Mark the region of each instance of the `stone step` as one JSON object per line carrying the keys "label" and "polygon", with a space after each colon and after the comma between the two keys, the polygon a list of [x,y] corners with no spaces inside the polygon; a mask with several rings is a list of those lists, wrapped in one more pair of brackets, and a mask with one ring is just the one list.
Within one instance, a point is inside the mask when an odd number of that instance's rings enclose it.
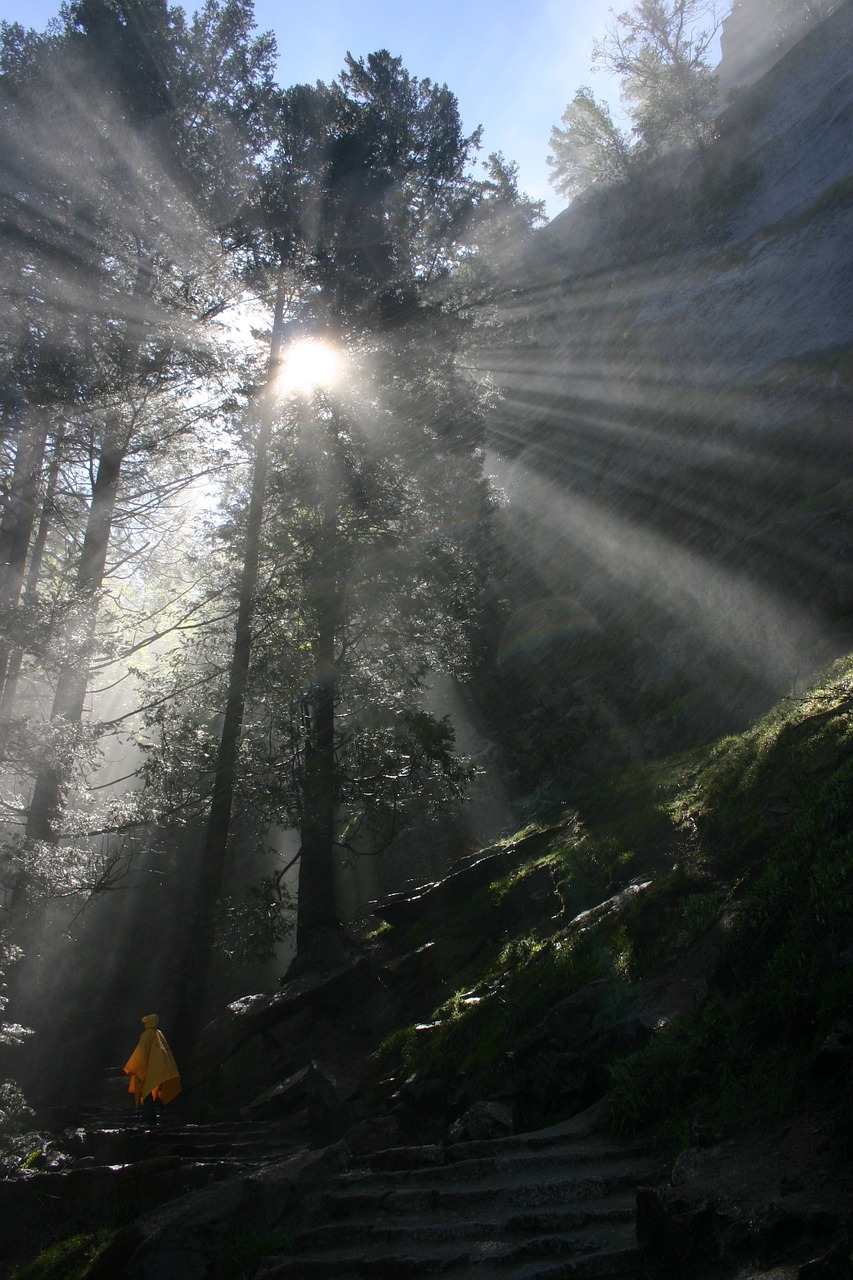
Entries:
{"label": "stone step", "polygon": [[632,1230],[635,1216],[635,1199],[632,1190],[573,1208],[563,1207],[502,1217],[498,1215],[471,1220],[454,1215],[432,1215],[424,1222],[402,1220],[398,1217],[391,1219],[382,1214],[351,1218],[325,1224],[299,1233],[294,1239],[294,1246],[300,1250],[329,1248],[361,1241],[395,1241],[404,1234],[409,1239],[426,1241],[440,1237],[444,1239],[489,1238],[495,1235],[551,1235],[606,1225],[628,1224]]}
{"label": "stone step", "polygon": [[648,1152],[643,1147],[617,1144],[605,1140],[580,1142],[563,1139],[540,1145],[528,1142],[510,1144],[502,1141],[490,1148],[488,1144],[483,1143],[448,1146],[445,1150],[445,1163],[451,1166],[462,1166],[484,1160],[510,1162],[523,1161],[556,1161],[569,1160],[578,1162],[630,1157],[644,1158]]}
{"label": "stone step", "polygon": [[590,1170],[570,1176],[559,1170],[532,1180],[514,1179],[506,1170],[504,1176],[493,1173],[476,1182],[443,1184],[437,1180],[410,1187],[375,1183],[367,1187],[350,1184],[326,1192],[322,1200],[328,1212],[337,1217],[383,1211],[402,1215],[421,1214],[439,1209],[450,1211],[470,1212],[481,1206],[498,1201],[509,1209],[520,1210],[553,1205],[566,1205],[607,1196],[623,1188],[634,1188],[648,1179],[649,1167],[630,1162],[615,1162],[607,1168]]}
{"label": "stone step", "polygon": [[480,1270],[476,1272],[477,1280],[637,1280],[640,1253],[634,1245],[624,1249],[609,1249],[587,1257],[552,1263],[533,1263],[514,1268],[509,1271],[496,1269]]}
{"label": "stone step", "polygon": [[635,1188],[633,1185],[613,1195],[603,1197],[574,1207],[564,1206],[534,1210],[507,1216],[504,1224],[507,1232],[516,1234],[541,1232],[546,1233],[570,1230],[587,1222],[625,1222],[634,1224],[636,1215],[636,1199]]}
{"label": "stone step", "polygon": [[18,1223],[25,1229],[37,1229],[46,1211],[58,1222],[67,1218],[88,1228],[103,1221],[104,1206],[113,1201],[130,1198],[139,1205],[141,1211],[147,1211],[168,1200],[233,1176],[233,1165],[219,1162],[197,1163],[180,1161],[177,1157],[165,1156],[112,1165],[98,1165],[84,1160],[65,1170],[30,1173],[0,1181],[0,1221]]}
{"label": "stone step", "polygon": [[461,1164],[473,1160],[524,1157],[533,1158],[550,1152],[554,1157],[582,1158],[585,1152],[595,1153],[603,1159],[635,1153],[642,1156],[645,1151],[641,1143],[616,1145],[604,1137],[584,1135],[580,1137],[557,1128],[545,1131],[448,1145],[436,1144],[396,1147],[376,1152],[364,1161],[364,1167],[379,1172],[422,1168],[442,1164]]}
{"label": "stone step", "polygon": [[266,1163],[291,1153],[301,1145],[300,1137],[288,1126],[234,1124],[211,1126],[177,1126],[164,1121],[149,1130],[139,1129],[134,1125],[118,1128],[81,1129],[63,1134],[62,1147],[76,1159],[92,1158],[97,1164],[112,1165],[142,1158],[149,1154],[168,1153],[192,1162],[230,1161],[241,1166],[250,1163]]}
{"label": "stone step", "polygon": [[303,1145],[290,1134],[265,1134],[261,1132],[252,1134],[216,1135],[201,1133],[166,1133],[156,1130],[148,1135],[153,1143],[165,1146],[177,1155],[201,1159],[218,1156],[236,1159],[242,1162],[249,1159],[263,1163],[290,1153]]}
{"label": "stone step", "polygon": [[[464,1276],[492,1280],[635,1280],[638,1262],[634,1225],[636,1186],[658,1179],[659,1163],[638,1147],[617,1147],[601,1133],[577,1131],[568,1126],[489,1141],[396,1148],[372,1154],[335,1176],[319,1197],[325,1221],[294,1236],[292,1255],[267,1259],[255,1275],[268,1280],[399,1280],[436,1275],[451,1280]],[[130,1125],[69,1132],[63,1145],[76,1157],[73,1177],[62,1185],[71,1208],[86,1220],[91,1207],[114,1187],[121,1193],[144,1186],[146,1208],[292,1154],[305,1145],[290,1121],[227,1121],[202,1125],[184,1124],[168,1113],[151,1132]]]}
{"label": "stone step", "polygon": [[383,1152],[378,1162],[372,1159],[363,1166],[353,1168],[341,1181],[364,1186],[385,1182],[389,1173],[394,1173],[395,1183],[415,1184],[432,1182],[482,1179],[491,1176],[503,1176],[509,1173],[520,1178],[528,1171],[606,1168],[615,1162],[622,1165],[631,1160],[649,1176],[655,1171],[655,1162],[646,1156],[634,1155],[616,1147],[600,1145],[594,1146],[556,1148],[539,1151],[524,1149],[486,1153],[464,1159],[458,1157],[443,1161],[430,1149],[419,1164],[406,1158],[398,1166],[392,1161],[393,1152]]}
{"label": "stone step", "polygon": [[451,1280],[463,1275],[483,1280],[635,1280],[638,1260],[637,1247],[627,1244],[578,1251],[569,1239],[560,1238],[554,1241],[545,1240],[507,1250],[499,1242],[485,1241],[472,1250],[461,1248],[436,1249],[427,1253],[411,1250],[372,1256],[355,1252],[267,1259],[255,1273],[255,1280],[408,1280],[412,1277],[439,1275]]}
{"label": "stone step", "polygon": [[487,1155],[501,1154],[516,1151],[544,1152],[557,1150],[576,1151],[588,1148],[625,1154],[632,1151],[643,1152],[642,1142],[627,1142],[617,1146],[607,1137],[597,1132],[577,1134],[566,1125],[539,1131],[509,1135],[500,1138],[476,1140],[446,1145],[445,1151],[448,1162]]}
{"label": "stone step", "polygon": [[550,1133],[497,1141],[403,1149],[378,1153],[360,1167],[340,1173],[322,1196],[322,1211],[332,1219],[294,1236],[292,1256],[266,1260],[257,1274],[258,1280],[400,1280],[437,1274],[449,1280],[466,1275],[482,1280],[594,1280],[635,1280],[638,1257],[634,1224],[636,1186],[657,1176],[659,1162],[640,1151],[615,1147],[605,1139]]}

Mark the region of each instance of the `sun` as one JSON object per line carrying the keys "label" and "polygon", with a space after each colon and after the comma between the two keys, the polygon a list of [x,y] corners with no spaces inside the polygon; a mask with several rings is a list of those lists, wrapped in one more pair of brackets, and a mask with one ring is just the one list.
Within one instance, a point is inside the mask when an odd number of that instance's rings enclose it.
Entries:
{"label": "sun", "polygon": [[342,360],[340,353],[331,345],[319,340],[306,339],[295,343],[287,349],[278,380],[279,387],[286,392],[308,395],[316,390],[332,388],[341,376]]}

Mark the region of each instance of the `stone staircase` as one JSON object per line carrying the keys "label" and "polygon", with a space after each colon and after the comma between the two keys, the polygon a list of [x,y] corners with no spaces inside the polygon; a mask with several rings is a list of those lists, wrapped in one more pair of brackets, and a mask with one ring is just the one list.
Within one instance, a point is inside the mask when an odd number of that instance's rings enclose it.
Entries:
{"label": "stone staircase", "polygon": [[169,1162],[186,1170],[194,1169],[207,1180],[245,1171],[282,1158],[304,1145],[304,1140],[294,1132],[292,1125],[282,1122],[250,1122],[242,1120],[213,1124],[161,1124],[152,1130],[138,1130],[133,1127],[78,1129],[63,1136],[63,1148],[77,1161],[114,1170],[122,1166],[151,1161]]}
{"label": "stone staircase", "polygon": [[[390,1148],[359,1157],[344,1143],[334,1149],[337,1170],[312,1189],[296,1218],[274,1211],[259,1222],[289,1246],[286,1256],[265,1258],[253,1274],[260,1280],[354,1280],[373,1276],[397,1280],[440,1274],[449,1280],[470,1272],[482,1280],[554,1280],[565,1277],[635,1280],[639,1266],[634,1224],[637,1187],[657,1181],[659,1163],[640,1147],[615,1144],[598,1130],[598,1107],[548,1130],[487,1140]],[[196,1204],[214,1234],[248,1228],[241,1188],[251,1187],[248,1204],[276,1203],[278,1191],[264,1197],[264,1178],[275,1180],[308,1145],[298,1119],[186,1124],[169,1111],[153,1131],[136,1130],[125,1111],[122,1125],[94,1115],[62,1138],[66,1167],[31,1171],[0,1181],[0,1218],[17,1223],[16,1248],[3,1260],[29,1256],[44,1232],[46,1206],[51,1218],[51,1237],[104,1224],[113,1204],[120,1220],[140,1223],[134,1274],[160,1278],[163,1243],[158,1235],[163,1208]],[[196,1224],[184,1238],[178,1225],[166,1248],[196,1255],[202,1268],[213,1236]],[[104,1274],[123,1276],[124,1264],[117,1257]]]}
{"label": "stone staircase", "polygon": [[266,1259],[256,1273],[258,1280],[350,1280],[382,1276],[390,1280],[439,1274],[450,1279],[471,1273],[483,1280],[554,1280],[563,1277],[606,1277],[610,1280],[636,1280],[638,1259],[634,1225],[636,1188],[657,1178],[659,1164],[641,1149],[616,1145],[570,1121],[548,1131],[456,1145],[401,1148],[381,1152],[336,1177],[322,1195],[319,1223],[293,1236],[289,1256]]}
{"label": "stone staircase", "polygon": [[5,1266],[69,1231],[95,1230],[111,1220],[126,1221],[130,1213],[143,1215],[190,1192],[198,1191],[281,1160],[304,1146],[304,1134],[291,1122],[238,1122],[207,1124],[185,1124],[168,1114],[152,1131],[136,1129],[125,1108],[123,1122],[116,1124],[114,1115],[91,1113],[80,1126],[65,1131],[57,1141],[62,1163],[54,1167],[29,1169],[0,1180],[0,1221],[16,1223],[15,1233],[0,1233],[0,1277],[6,1274]]}

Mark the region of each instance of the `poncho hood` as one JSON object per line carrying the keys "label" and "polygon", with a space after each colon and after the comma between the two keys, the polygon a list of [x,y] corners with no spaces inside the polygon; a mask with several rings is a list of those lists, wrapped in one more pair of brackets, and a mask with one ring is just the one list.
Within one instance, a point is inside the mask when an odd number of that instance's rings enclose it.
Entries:
{"label": "poncho hood", "polygon": [[159,1023],[159,1017],[155,1014],[143,1016],[141,1020],[146,1029],[154,1029],[158,1027]]}

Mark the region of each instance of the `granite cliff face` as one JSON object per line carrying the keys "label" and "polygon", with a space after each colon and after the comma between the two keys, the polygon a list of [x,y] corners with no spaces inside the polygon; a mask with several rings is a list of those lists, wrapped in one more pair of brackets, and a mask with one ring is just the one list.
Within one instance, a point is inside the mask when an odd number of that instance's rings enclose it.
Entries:
{"label": "granite cliff face", "polygon": [[720,63],[716,69],[721,98],[725,103],[732,90],[752,83],[767,71],[805,32],[808,27],[819,21],[833,6],[825,0],[817,0],[800,6],[798,16],[794,9],[787,9],[773,0],[736,0],[722,24],[720,34]]}
{"label": "granite cliff face", "polygon": [[571,739],[562,755],[590,770],[622,751],[663,750],[739,723],[843,646],[853,598],[853,490],[850,427],[853,404],[853,67],[853,4],[848,0],[790,49],[720,115],[718,140],[700,157],[671,157],[626,186],[588,192],[543,230],[513,278],[511,300],[503,307],[501,336],[484,360],[506,395],[492,422],[493,468],[507,495],[507,540],[517,572],[515,603],[519,611],[548,600],[587,624],[528,652],[525,699],[538,687]]}
{"label": "granite cliff face", "polygon": [[[703,248],[713,264],[715,253],[773,233],[781,251],[790,249],[787,239],[792,235],[801,251],[813,232],[824,230],[827,218],[842,236],[849,226],[850,198],[845,186],[853,177],[853,70],[849,45],[853,35],[853,8],[848,0],[780,57],[753,86],[735,89],[735,100],[718,117],[719,140],[704,156],[673,164],[648,180],[654,217],[650,217],[649,196],[630,187],[590,192],[551,222],[539,236],[533,269],[541,280],[562,286],[605,270],[622,268],[631,258],[642,257],[647,272],[664,281],[679,267],[678,240]],[[840,252],[831,263],[838,275],[834,288],[822,287],[819,279],[808,292],[791,284],[789,299],[816,292],[830,309],[820,319],[839,326],[838,339],[851,340],[851,265],[849,252]],[[803,348],[797,340],[808,327],[804,316],[792,325],[793,308],[780,314],[773,329],[791,333],[782,355],[802,355]],[[729,379],[729,347],[715,351],[716,328],[703,334],[697,348]],[[750,327],[752,351],[769,359],[781,353],[776,346],[764,352],[764,329]],[[750,317],[739,313],[726,315],[742,329]],[[731,284],[724,269],[718,284]],[[656,248],[667,265],[654,261]],[[669,355],[676,364],[679,349]]]}

